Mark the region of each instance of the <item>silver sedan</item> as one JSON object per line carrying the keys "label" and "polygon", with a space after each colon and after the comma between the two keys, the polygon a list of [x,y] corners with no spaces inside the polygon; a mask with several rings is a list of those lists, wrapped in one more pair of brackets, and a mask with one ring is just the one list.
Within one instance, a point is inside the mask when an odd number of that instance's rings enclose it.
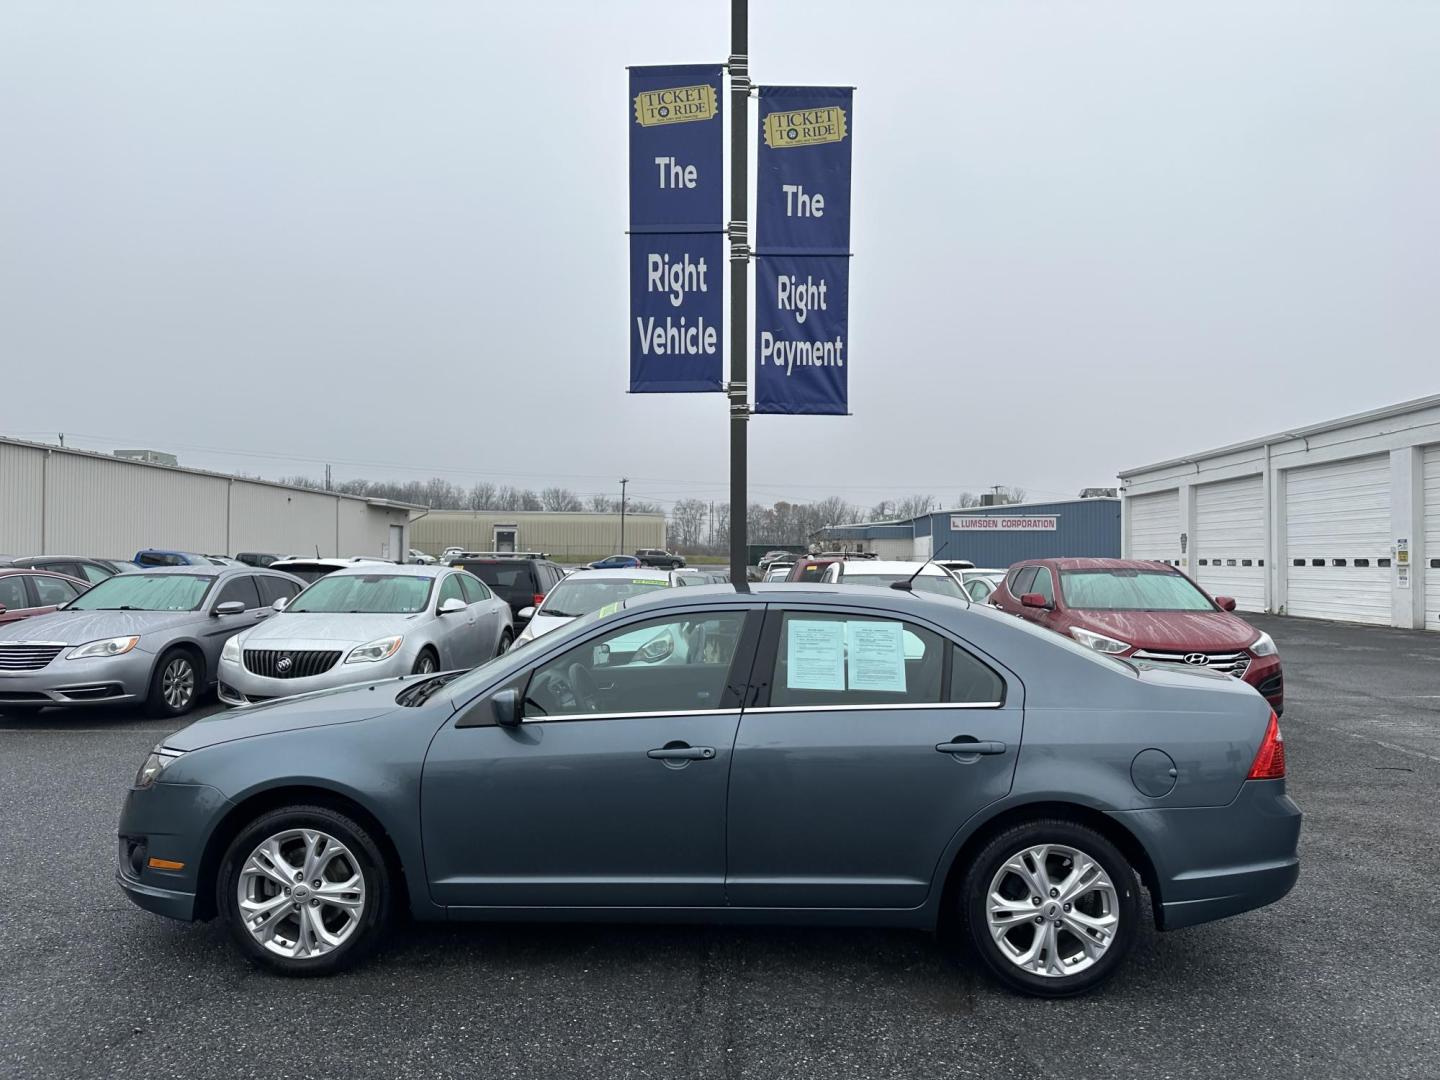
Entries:
{"label": "silver sedan", "polygon": [[469,668],[507,651],[514,637],[510,607],[475,576],[449,567],[371,564],[340,569],[312,583],[288,605],[277,604],[279,615],[227,642],[219,662],[219,696],[225,703],[236,706],[400,675]]}

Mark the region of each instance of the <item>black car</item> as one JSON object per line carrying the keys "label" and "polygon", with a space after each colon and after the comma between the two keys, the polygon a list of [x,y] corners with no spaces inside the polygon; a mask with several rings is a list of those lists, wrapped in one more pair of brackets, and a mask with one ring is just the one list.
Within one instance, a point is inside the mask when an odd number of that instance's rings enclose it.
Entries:
{"label": "black car", "polygon": [[294,557],[284,554],[260,552],[238,552],[235,557],[240,563],[260,568],[268,567],[277,560]]}
{"label": "black car", "polygon": [[135,565],[97,558],[54,555],[0,558],[0,565],[29,569],[43,570],[95,584],[121,572],[136,571]]}
{"label": "black car", "polygon": [[490,589],[509,603],[517,630],[529,620],[519,617],[523,609],[539,607],[546,593],[566,575],[563,569],[543,555],[490,554],[469,554],[451,559],[448,565],[466,570],[482,580]]}
{"label": "black car", "polygon": [[642,566],[671,570],[681,568],[687,565],[684,557],[667,551],[663,549],[639,549],[634,554],[640,561]]}

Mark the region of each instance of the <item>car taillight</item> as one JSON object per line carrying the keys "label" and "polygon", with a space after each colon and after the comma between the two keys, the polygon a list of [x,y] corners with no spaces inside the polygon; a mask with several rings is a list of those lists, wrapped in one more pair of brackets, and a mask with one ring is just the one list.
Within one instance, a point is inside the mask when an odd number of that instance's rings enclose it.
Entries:
{"label": "car taillight", "polygon": [[1285,753],[1283,737],[1280,731],[1276,714],[1272,711],[1263,740],[1258,750],[1247,779],[1252,780],[1263,780],[1280,779],[1286,777]]}
{"label": "car taillight", "polygon": [[546,595],[542,593],[534,593],[532,599],[532,606],[538,609],[543,603]]}

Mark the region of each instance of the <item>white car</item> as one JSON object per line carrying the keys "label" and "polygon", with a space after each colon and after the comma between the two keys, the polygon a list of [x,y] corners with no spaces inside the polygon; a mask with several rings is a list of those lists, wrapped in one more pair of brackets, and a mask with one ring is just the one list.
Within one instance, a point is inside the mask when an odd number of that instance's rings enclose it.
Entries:
{"label": "white car", "polygon": [[1002,569],[948,566],[943,561],[940,565],[945,566],[962,586],[971,600],[978,603],[986,603],[1000,582],[1004,579],[1006,571]]}
{"label": "white car", "polygon": [[931,593],[962,599],[970,598],[953,574],[932,563],[862,559],[835,561],[828,566],[821,580],[827,582],[885,587],[914,578],[911,587],[916,593]]}
{"label": "white car", "polygon": [[433,565],[437,563],[436,557],[429,555],[418,549],[411,548],[408,552],[407,562],[416,565]]}
{"label": "white car", "polygon": [[639,568],[604,570],[589,570],[570,574],[550,589],[539,608],[524,608],[518,614],[519,618],[530,620],[514,643],[518,647],[581,616],[612,604],[616,605],[632,597],[656,590],[684,586],[683,572]]}

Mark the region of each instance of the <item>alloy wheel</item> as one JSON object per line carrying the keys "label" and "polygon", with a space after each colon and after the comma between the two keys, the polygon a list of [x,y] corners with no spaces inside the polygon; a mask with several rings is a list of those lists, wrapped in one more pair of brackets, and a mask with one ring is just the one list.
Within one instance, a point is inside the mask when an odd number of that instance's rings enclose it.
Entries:
{"label": "alloy wheel", "polygon": [[1114,883],[1099,861],[1077,848],[1055,843],[1025,847],[1008,858],[993,877],[985,901],[990,933],[1000,953],[1016,967],[1031,974],[1048,977],[1066,977],[1094,967],[1112,944],[1120,927],[1118,894]]}
{"label": "alloy wheel", "polygon": [[428,675],[434,673],[437,669],[437,665],[434,658],[430,653],[426,652],[421,655],[417,661],[415,667],[415,674],[424,675]]}
{"label": "alloy wheel", "polygon": [[162,674],[161,690],[164,701],[171,710],[181,711],[189,705],[195,693],[195,670],[192,662],[184,657],[175,657],[166,666]]}
{"label": "alloy wheel", "polygon": [[305,959],[327,955],[343,945],[355,933],[366,906],[366,885],[357,860],[346,846],[330,834],[314,829],[294,829],[275,834],[258,844],[241,867],[237,887],[238,908],[243,925],[252,938],[265,949],[287,959]]}

